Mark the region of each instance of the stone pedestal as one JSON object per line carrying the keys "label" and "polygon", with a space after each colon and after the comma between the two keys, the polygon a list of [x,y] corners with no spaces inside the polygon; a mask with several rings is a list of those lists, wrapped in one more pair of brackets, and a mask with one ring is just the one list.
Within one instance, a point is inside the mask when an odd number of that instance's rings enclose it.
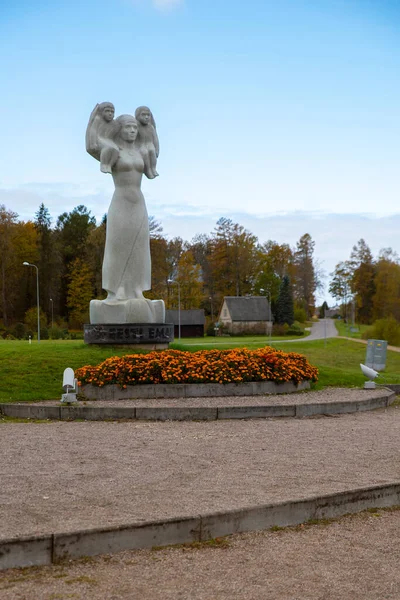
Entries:
{"label": "stone pedestal", "polygon": [[92,300],[90,303],[90,324],[119,324],[142,323],[163,323],[165,320],[165,308],[163,300],[151,300],[144,298],[139,299],[115,300]]}
{"label": "stone pedestal", "polygon": [[174,340],[174,324],[162,323],[135,323],[113,324],[84,324],[84,342],[90,344],[97,344],[120,345],[131,346],[136,348],[157,349],[166,349],[170,343]]}

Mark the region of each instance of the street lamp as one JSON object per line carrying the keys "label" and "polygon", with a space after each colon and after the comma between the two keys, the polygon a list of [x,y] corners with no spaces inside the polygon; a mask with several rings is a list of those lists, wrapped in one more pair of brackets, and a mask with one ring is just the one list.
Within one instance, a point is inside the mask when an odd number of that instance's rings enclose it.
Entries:
{"label": "street lamp", "polygon": [[181,311],[180,292],[180,285],[178,281],[175,281],[171,279],[168,279],[167,282],[169,284],[176,284],[178,287],[178,335],[179,341],[181,338]]}
{"label": "street lamp", "polygon": [[51,327],[53,331],[53,300],[54,299],[50,298],[51,306]]}
{"label": "street lamp", "polygon": [[270,289],[266,290],[262,288],[260,288],[260,293],[265,293],[268,299],[269,309],[269,345],[271,345],[272,326],[272,322],[271,303],[271,294]]}
{"label": "street lamp", "polygon": [[214,323],[213,307],[213,303],[212,296],[209,296],[209,298],[211,306],[211,315],[212,323]]}
{"label": "street lamp", "polygon": [[33,267],[36,269],[37,285],[37,317],[38,337],[38,343],[40,343],[40,316],[39,295],[39,271],[37,266],[28,262],[24,261],[22,265],[27,266]]}

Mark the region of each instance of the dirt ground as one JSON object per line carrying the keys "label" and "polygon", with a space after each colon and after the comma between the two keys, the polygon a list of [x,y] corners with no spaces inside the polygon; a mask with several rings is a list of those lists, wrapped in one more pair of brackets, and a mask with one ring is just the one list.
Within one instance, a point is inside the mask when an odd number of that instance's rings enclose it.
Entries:
{"label": "dirt ground", "polygon": [[[78,529],[205,513],[332,493],[355,488],[400,481],[400,406],[377,411],[307,419],[266,419],[201,422],[53,422],[32,423],[4,422],[0,424],[0,539],[23,535],[72,531]],[[55,600],[59,598],[81,598],[97,600],[142,599],[185,599],[204,600],[247,599],[306,600],[400,598],[399,542],[400,511],[381,511],[341,519],[334,523],[239,535],[198,547],[135,551],[48,567],[0,571],[0,600]]]}
{"label": "dirt ground", "polygon": [[101,600],[340,600],[400,599],[400,542],[400,511],[388,511],[366,512],[356,516],[342,518],[332,523],[229,536],[198,547],[173,547],[165,549],[122,552],[115,555],[75,561],[56,566],[4,571],[0,573],[0,596],[2,600],[49,600],[66,599]]}

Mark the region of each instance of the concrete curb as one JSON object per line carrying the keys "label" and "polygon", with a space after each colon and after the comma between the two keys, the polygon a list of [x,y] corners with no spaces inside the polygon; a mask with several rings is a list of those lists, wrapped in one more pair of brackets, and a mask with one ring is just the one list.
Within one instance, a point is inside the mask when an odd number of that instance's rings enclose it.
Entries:
{"label": "concrete curb", "polygon": [[400,505],[400,481],[389,484],[374,486],[303,499],[194,516],[131,524],[113,527],[107,527],[63,533],[0,540],[0,569],[16,568],[40,565],[48,565],[85,556],[92,556],[112,553],[124,550],[189,543],[242,532],[297,525],[313,519],[333,518],[371,508],[380,508]]}
{"label": "concrete curb", "polygon": [[172,398],[214,397],[235,396],[248,396],[272,394],[286,394],[310,389],[310,381],[304,380],[298,384],[287,382],[278,384],[271,381],[247,382],[237,384],[233,383],[221,384],[217,383],[203,384],[149,384],[128,386],[124,389],[115,384],[110,384],[103,387],[94,386],[90,384],[85,385],[80,388],[81,393],[89,400],[120,400],[139,399]]}
{"label": "concrete curb", "polygon": [[241,419],[268,418],[284,417],[301,418],[322,415],[344,414],[371,410],[388,407],[394,400],[396,393],[383,388],[381,397],[369,398],[356,401],[342,401],[327,403],[292,404],[253,406],[185,407],[117,407],[113,406],[107,407],[86,406],[82,405],[74,406],[59,405],[55,406],[47,406],[31,404],[0,404],[0,415],[9,417],[45,420],[75,420],[79,419],[95,421],[114,420],[152,420],[163,421],[172,420],[177,421],[200,420]]}

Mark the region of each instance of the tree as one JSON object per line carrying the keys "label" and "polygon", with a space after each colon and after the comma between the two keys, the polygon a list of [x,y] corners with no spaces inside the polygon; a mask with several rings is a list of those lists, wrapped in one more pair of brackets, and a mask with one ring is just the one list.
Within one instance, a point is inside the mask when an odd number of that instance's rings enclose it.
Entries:
{"label": "tree", "polygon": [[37,234],[38,261],[40,288],[42,302],[42,306],[47,309],[50,317],[50,297],[53,301],[58,306],[60,288],[59,281],[56,275],[60,268],[60,257],[56,249],[54,232],[51,228],[51,218],[48,210],[42,202],[38,210],[35,214],[34,224]]}
{"label": "tree", "polygon": [[279,324],[285,324],[292,325],[294,321],[294,310],[293,295],[290,283],[289,276],[285,275],[282,280],[281,284],[278,298],[276,303],[275,316],[275,322]]}
{"label": "tree", "polygon": [[177,273],[176,280],[180,285],[180,292],[181,308],[185,310],[199,308],[201,304],[203,296],[202,290],[201,271],[200,266],[195,264],[194,258],[191,250],[187,250],[182,253],[177,266]]}
{"label": "tree", "polygon": [[92,273],[86,261],[80,258],[76,258],[71,264],[68,278],[67,305],[69,309],[69,317],[70,325],[74,328],[81,328],[86,320],[88,322],[90,300],[93,298],[93,290]]}
{"label": "tree", "polygon": [[0,259],[1,281],[1,300],[3,320],[4,325],[8,326],[9,306],[8,290],[9,280],[8,276],[12,262],[13,250],[12,252],[14,228],[17,221],[18,214],[12,211],[7,210],[5,205],[0,205]]}
{"label": "tree", "polygon": [[329,307],[326,301],[324,301],[320,308],[319,313],[319,317],[321,318],[325,318],[326,312],[329,308]]}
{"label": "tree", "polygon": [[281,284],[283,277],[287,274],[291,279],[294,274],[293,254],[292,250],[288,244],[279,244],[274,241],[270,240],[262,246],[258,248],[258,258],[259,262],[258,273],[254,285],[253,291],[256,293],[261,289],[269,290],[271,298],[271,303],[274,308],[278,297]]}
{"label": "tree", "polygon": [[60,305],[59,303],[60,313],[68,305],[67,296],[67,285],[68,277],[71,270],[70,265],[77,257],[88,260],[88,246],[87,244],[90,232],[96,227],[96,221],[87,208],[83,205],[79,205],[69,213],[65,212],[58,217],[56,227],[55,234],[57,250],[60,257],[60,263],[58,271],[58,275],[60,283]]}
{"label": "tree", "polygon": [[7,210],[4,205],[0,205],[0,303],[4,325],[8,326],[13,319],[22,320],[24,313],[34,301],[36,305],[36,277],[32,269],[28,269],[21,264],[26,261],[37,264],[37,233],[32,222],[17,222],[18,215],[12,211]]}
{"label": "tree", "polygon": [[258,264],[257,247],[257,238],[241,226],[226,218],[222,218],[217,221],[217,226],[211,239],[211,249],[210,264],[216,295],[221,302],[224,295],[233,295],[240,296],[250,293],[257,273]]}
{"label": "tree", "polygon": [[357,320],[362,323],[370,323],[372,319],[373,301],[373,297],[375,293],[375,285],[374,281],[375,275],[375,266],[371,251],[364,239],[361,238],[353,248],[351,253],[350,262],[352,270],[351,287],[352,291],[355,296],[356,307],[357,311]]}
{"label": "tree", "polygon": [[392,317],[400,322],[400,266],[398,262],[398,258],[394,252],[381,252],[379,259],[375,266],[375,272],[374,284],[375,292],[372,299],[373,305],[373,310],[372,315],[374,320]]}
{"label": "tree", "polygon": [[318,282],[316,276],[313,258],[315,243],[311,238],[310,234],[306,233],[300,239],[297,243],[294,255],[295,274],[294,289],[294,296],[300,306],[303,306],[309,318],[315,305],[315,293]]}

